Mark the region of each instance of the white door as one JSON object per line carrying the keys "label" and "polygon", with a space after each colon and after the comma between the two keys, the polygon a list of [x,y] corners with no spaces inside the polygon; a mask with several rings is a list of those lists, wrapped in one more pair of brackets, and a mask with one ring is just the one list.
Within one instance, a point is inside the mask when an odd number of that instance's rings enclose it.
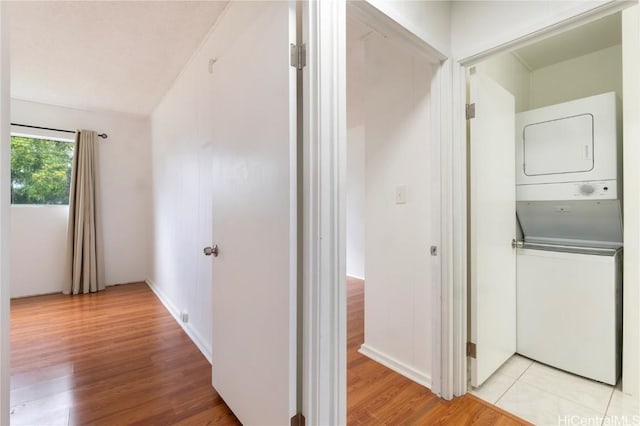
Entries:
{"label": "white door", "polygon": [[470,214],[471,320],[470,341],[476,344],[476,358],[471,358],[471,384],[478,387],[516,351],[516,250],[510,245],[516,234],[515,197],[515,115],[514,98],[510,93],[486,76],[476,72],[470,75],[470,101],[475,104],[475,118],[470,119]]}
{"label": "white door", "polygon": [[229,47],[218,51],[211,67],[210,95],[219,101],[210,119],[214,122],[212,174],[213,183],[212,224],[213,244],[217,245],[220,254],[212,259],[212,384],[243,425],[287,425],[296,411],[296,205],[296,70],[290,66],[290,44],[295,38],[295,3],[282,2],[231,2],[214,31]]}

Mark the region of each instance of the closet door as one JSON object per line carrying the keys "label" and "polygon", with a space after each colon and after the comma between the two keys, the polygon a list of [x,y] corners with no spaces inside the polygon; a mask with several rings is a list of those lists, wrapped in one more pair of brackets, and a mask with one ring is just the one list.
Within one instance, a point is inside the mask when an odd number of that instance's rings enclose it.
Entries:
{"label": "closet door", "polygon": [[516,351],[516,250],[512,245],[516,230],[515,175],[515,114],[514,97],[490,78],[472,70],[469,81],[471,103],[475,103],[475,118],[469,119],[470,143],[470,264],[471,274],[470,311],[471,318],[470,341],[475,344],[476,352],[475,358],[471,357],[471,384],[478,387]]}
{"label": "closet door", "polygon": [[212,248],[208,251],[212,258],[212,379],[214,387],[241,422],[246,425],[288,425],[296,411],[296,255],[296,69],[290,66],[290,46],[295,36],[295,4],[284,1],[272,2],[231,2],[215,27],[214,34],[226,47],[215,53],[210,69],[209,95],[217,99],[216,109],[210,118],[215,124],[212,139]]}

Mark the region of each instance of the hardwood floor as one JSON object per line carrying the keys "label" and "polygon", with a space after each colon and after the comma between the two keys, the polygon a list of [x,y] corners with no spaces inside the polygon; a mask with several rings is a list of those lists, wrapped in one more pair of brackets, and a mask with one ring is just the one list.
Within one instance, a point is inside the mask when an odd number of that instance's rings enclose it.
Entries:
{"label": "hardwood floor", "polygon": [[[147,286],[143,282],[110,288],[98,294],[78,296],[52,295],[13,300],[11,306],[11,385],[12,425],[236,425],[240,424],[210,384],[210,365]],[[357,353],[364,336],[363,282],[350,279],[348,285],[348,423],[352,425],[516,425],[524,422],[470,395],[448,402],[441,400],[426,389]]]}
{"label": "hardwood floor", "polygon": [[530,424],[469,394],[451,401],[443,401],[425,388],[358,353],[358,349],[364,341],[364,281],[348,277],[347,284],[348,336],[347,349],[347,420],[350,425],[527,425]]}
{"label": "hardwood floor", "polygon": [[211,366],[144,282],[108,288],[102,293],[78,296],[52,295],[13,300],[11,304],[11,425],[113,425],[134,424],[235,425],[240,424],[211,386]]}

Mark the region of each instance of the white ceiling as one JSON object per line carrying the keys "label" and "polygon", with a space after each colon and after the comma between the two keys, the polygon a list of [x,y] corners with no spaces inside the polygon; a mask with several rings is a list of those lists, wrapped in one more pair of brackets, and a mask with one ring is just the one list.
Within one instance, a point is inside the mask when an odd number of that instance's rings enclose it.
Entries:
{"label": "white ceiling", "polygon": [[532,71],[538,69],[570,59],[616,45],[621,44],[621,15],[617,13],[578,27],[516,50],[515,55]]}
{"label": "white ceiling", "polygon": [[10,2],[11,74],[12,97],[21,99],[90,110],[108,110],[143,115],[150,114],[222,12],[228,1],[57,1],[19,2]]}

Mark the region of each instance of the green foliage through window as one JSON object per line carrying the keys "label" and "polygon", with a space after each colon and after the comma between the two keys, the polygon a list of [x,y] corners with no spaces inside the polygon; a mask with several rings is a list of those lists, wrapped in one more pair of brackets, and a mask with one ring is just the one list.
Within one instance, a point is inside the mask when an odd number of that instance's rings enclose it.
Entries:
{"label": "green foliage through window", "polygon": [[69,193],[71,170],[71,162],[73,155],[74,143],[18,136],[11,136],[11,194],[12,204],[52,204],[63,205],[69,203]]}

